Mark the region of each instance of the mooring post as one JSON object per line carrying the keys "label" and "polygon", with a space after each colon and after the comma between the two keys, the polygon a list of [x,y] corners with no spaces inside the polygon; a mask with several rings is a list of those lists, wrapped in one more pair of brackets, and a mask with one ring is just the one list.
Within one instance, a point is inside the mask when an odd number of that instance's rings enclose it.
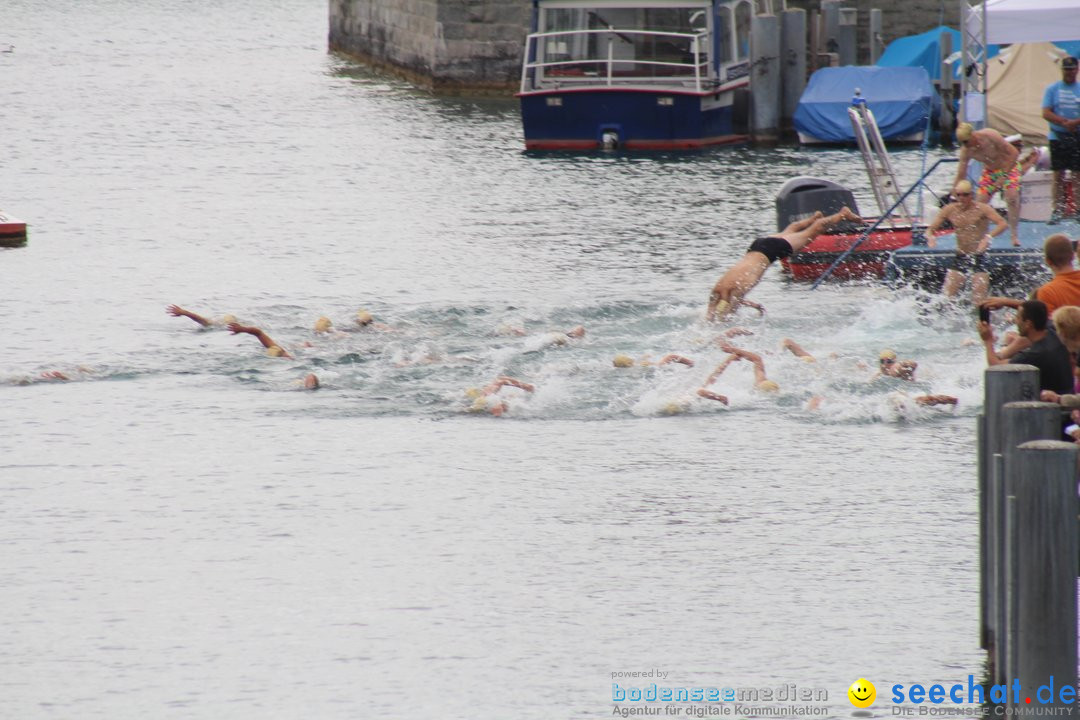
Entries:
{"label": "mooring post", "polygon": [[781,68],[782,102],[780,128],[783,133],[790,133],[793,128],[793,117],[806,84],[807,72],[807,20],[806,11],[802,9],[787,9],[780,15],[781,29]]}
{"label": "mooring post", "polygon": [[997,546],[997,529],[991,522],[996,510],[992,502],[991,484],[994,455],[1002,452],[1003,430],[1002,406],[1008,402],[1037,400],[1039,373],[1035,366],[1006,364],[989,367],[984,373],[983,437],[978,460],[979,473],[980,573],[980,636],[982,648],[991,649],[995,642],[993,625],[998,612],[995,602],[998,580],[995,574],[994,553],[992,549]]}
{"label": "mooring post", "polygon": [[1013,709],[1016,715],[1035,709],[1072,707],[1076,704],[1077,664],[1077,466],[1077,444],[1054,440],[1039,440],[1023,443],[1014,454],[1008,470],[1016,491],[1017,603],[1017,675],[1024,695]]}
{"label": "mooring post", "polygon": [[755,143],[777,143],[779,135],[781,98],[780,50],[780,33],[779,18],[774,15],[755,15],[752,20],[751,69],[751,124],[751,130]]}
{"label": "mooring post", "polygon": [[1008,402],[1002,406],[1002,449],[1003,462],[995,463],[995,471],[991,488],[992,524],[995,529],[996,543],[992,549],[993,575],[997,580],[994,588],[996,615],[990,619],[995,640],[991,665],[995,684],[1008,684],[1015,675],[1009,676],[1010,635],[1015,635],[1014,629],[1010,627],[1010,617],[1017,597],[1009,595],[1009,588],[1014,579],[1009,569],[1010,561],[1014,559],[1008,548],[1013,540],[1008,531],[1013,529],[1008,517],[1009,498],[1015,496],[1014,480],[1017,464],[1017,448],[1024,443],[1037,440],[1059,440],[1061,432],[1061,408],[1058,404],[1033,401]]}

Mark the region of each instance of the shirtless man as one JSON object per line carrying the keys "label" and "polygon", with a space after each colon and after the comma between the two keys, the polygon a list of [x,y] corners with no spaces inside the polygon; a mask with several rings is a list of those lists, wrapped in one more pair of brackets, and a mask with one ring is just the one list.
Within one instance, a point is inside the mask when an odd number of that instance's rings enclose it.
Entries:
{"label": "shirtless man", "polygon": [[[964,285],[965,274],[972,273],[972,299],[976,306],[987,299],[989,286],[989,274],[985,264],[985,253],[993,238],[1003,233],[1008,227],[1006,221],[985,201],[974,201],[971,183],[966,180],[959,180],[955,185],[952,194],[956,199],[941,210],[927,228],[927,247],[932,248],[936,247],[935,231],[948,221],[954,226],[957,243],[957,253],[946,273],[942,291],[945,296],[954,297]],[[995,223],[994,230],[988,230],[991,221]]]}
{"label": "shirtless man", "polygon": [[1008,207],[1008,222],[1013,246],[1020,246],[1017,230],[1020,213],[1020,187],[1021,169],[1018,150],[994,129],[975,130],[970,123],[962,123],[957,127],[956,136],[961,146],[957,171],[954,185],[967,177],[969,161],[974,160],[983,163],[983,171],[978,184],[978,202],[987,204],[995,191],[1001,191]]}
{"label": "shirtless man", "polygon": [[753,242],[745,256],[723,275],[713,288],[707,308],[706,320],[710,322],[726,318],[735,312],[740,305],[749,305],[762,311],[761,307],[742,298],[758,283],[771,263],[778,259],[786,258],[801,250],[823,231],[844,220],[861,222],[861,218],[845,207],[833,215],[825,216],[819,211],[809,218],[793,222],[777,235],[757,239]]}

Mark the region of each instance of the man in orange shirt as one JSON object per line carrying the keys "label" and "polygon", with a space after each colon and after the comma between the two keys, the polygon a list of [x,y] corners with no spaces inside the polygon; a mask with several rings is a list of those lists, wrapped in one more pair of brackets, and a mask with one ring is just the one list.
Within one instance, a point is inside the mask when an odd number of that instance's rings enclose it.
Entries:
{"label": "man in orange shirt", "polygon": [[[1061,232],[1045,238],[1044,247],[1044,261],[1054,275],[1052,279],[1034,291],[1032,298],[1039,300],[1046,304],[1050,313],[1060,307],[1072,305],[1080,305],[1080,271],[1074,268],[1074,259],[1076,252],[1069,237]],[[986,300],[982,305],[992,310],[1006,307],[1019,308],[1023,301],[1000,297],[993,297]]]}

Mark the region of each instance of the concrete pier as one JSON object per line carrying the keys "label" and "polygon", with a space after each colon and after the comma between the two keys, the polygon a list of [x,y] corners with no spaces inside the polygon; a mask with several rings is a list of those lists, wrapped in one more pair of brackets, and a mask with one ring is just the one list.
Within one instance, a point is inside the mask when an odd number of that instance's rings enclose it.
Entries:
{"label": "concrete pier", "polygon": [[417,85],[447,94],[509,93],[517,89],[521,70],[521,55],[531,12],[530,3],[520,0],[329,0],[329,49],[355,57],[369,64],[404,76]]}

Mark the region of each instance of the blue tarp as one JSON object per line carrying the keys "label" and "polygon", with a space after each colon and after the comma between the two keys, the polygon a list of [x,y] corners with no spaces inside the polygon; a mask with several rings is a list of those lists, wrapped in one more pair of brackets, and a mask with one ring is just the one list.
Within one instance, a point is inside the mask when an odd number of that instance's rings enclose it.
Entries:
{"label": "blue tarp", "polygon": [[927,116],[937,118],[941,107],[941,102],[926,71],[920,67],[847,66],[843,67],[818,69],[811,77],[794,115],[794,127],[800,132],[826,142],[851,142],[855,140],[847,110],[850,105],[856,89],[860,89],[874,115],[883,138],[887,140],[927,130]]}
{"label": "blue tarp", "polygon": [[[951,47],[953,54],[961,50],[961,33],[944,25],[920,34],[901,38],[891,41],[876,64],[883,67],[923,67],[933,81],[939,79],[941,74],[940,37],[943,32],[951,36]],[[988,59],[994,57],[999,51],[998,45],[989,45],[987,53]],[[952,64],[954,78],[959,78],[962,64],[958,61]]]}

